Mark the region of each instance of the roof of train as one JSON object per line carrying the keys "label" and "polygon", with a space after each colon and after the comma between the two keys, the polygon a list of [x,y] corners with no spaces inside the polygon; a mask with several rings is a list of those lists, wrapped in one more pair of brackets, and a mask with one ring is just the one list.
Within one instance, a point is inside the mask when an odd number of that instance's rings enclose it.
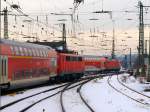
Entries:
{"label": "roof of train", "polygon": [[83,57],[90,58],[102,58],[102,56],[90,55],[83,55]]}
{"label": "roof of train", "polygon": [[71,56],[81,56],[82,58],[82,55],[75,54],[71,53],[59,53],[60,55]]}
{"label": "roof of train", "polygon": [[15,46],[29,47],[32,48],[40,48],[41,50],[41,48],[49,50],[54,50],[54,49],[48,46],[40,45],[28,43],[23,42],[19,42],[11,40],[1,39],[0,42],[1,43],[7,44]]}

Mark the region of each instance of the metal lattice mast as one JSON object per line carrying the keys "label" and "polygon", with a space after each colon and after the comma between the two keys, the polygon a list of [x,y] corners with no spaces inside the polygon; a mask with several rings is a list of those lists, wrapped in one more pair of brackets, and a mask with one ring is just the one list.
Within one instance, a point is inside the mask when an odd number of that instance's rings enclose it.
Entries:
{"label": "metal lattice mast", "polygon": [[0,1],[0,42],[1,40],[1,0]]}
{"label": "metal lattice mast", "polygon": [[113,60],[115,57],[115,34],[114,21],[113,22],[113,31],[112,44],[112,54],[111,55]]}
{"label": "metal lattice mast", "polygon": [[10,38],[8,36],[8,12],[7,7],[3,10],[4,14],[4,38],[6,39]]}
{"label": "metal lattice mast", "polygon": [[148,53],[147,52],[147,44],[148,40],[145,40],[145,50],[144,54],[147,58]]}
{"label": "metal lattice mast", "polygon": [[130,65],[130,70],[132,67],[132,52],[130,47],[130,63],[129,61]]}
{"label": "metal lattice mast", "polygon": [[142,69],[142,75],[145,75],[144,61],[144,27],[143,14],[143,5],[141,1],[139,1],[140,14],[139,17],[139,67],[143,68]]}
{"label": "metal lattice mast", "polygon": [[147,77],[147,81],[150,82],[150,31],[149,33],[149,49],[148,62],[149,62],[148,65],[148,72]]}
{"label": "metal lattice mast", "polygon": [[66,27],[64,23],[63,24],[63,28],[62,35],[64,44],[63,45],[63,50],[66,50],[67,49],[66,46],[67,48],[66,43],[67,45],[66,40]]}

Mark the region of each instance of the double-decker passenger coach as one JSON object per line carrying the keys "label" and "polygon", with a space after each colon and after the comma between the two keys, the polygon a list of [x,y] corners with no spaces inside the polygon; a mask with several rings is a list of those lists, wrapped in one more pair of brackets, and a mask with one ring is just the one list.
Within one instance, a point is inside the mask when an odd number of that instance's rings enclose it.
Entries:
{"label": "double-decker passenger coach", "polygon": [[7,40],[2,39],[0,42],[0,85],[4,87],[5,86],[26,86],[29,84],[34,84],[45,81],[48,81],[51,76],[56,76],[57,68],[57,54],[55,50],[50,47],[46,46],[32,44],[28,43],[18,42]]}

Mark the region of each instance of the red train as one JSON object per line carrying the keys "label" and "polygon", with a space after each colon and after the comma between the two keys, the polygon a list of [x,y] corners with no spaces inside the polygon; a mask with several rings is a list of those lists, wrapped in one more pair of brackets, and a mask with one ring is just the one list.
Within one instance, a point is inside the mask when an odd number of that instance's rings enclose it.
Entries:
{"label": "red train", "polygon": [[99,56],[95,56],[85,55],[87,56],[82,56],[84,57],[85,67],[85,72],[88,73],[98,73],[104,71],[105,67],[104,65],[105,61],[103,61],[103,58]]}
{"label": "red train", "polygon": [[0,86],[3,87],[7,87],[11,86],[12,87],[21,86],[25,86],[29,84],[43,83],[43,82],[51,80],[58,80],[56,81],[62,80],[79,78],[83,76],[85,72],[97,72],[109,70],[119,70],[120,68],[120,63],[116,60],[109,60],[106,58],[104,58],[96,56],[83,56],[75,54],[72,54],[58,53],[53,49],[52,48],[47,46],[39,45],[28,43],[17,42],[8,40],[1,39],[0,44]]}

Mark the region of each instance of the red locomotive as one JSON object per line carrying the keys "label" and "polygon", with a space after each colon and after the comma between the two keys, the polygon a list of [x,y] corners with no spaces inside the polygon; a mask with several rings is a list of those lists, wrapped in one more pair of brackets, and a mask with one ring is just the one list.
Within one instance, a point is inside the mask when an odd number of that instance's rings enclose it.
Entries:
{"label": "red locomotive", "polygon": [[65,78],[68,79],[75,78],[79,78],[83,76],[84,72],[84,61],[82,56],[76,54],[72,54],[58,53],[58,61],[57,59],[58,63],[58,68],[57,72],[58,76],[59,76],[65,79]]}
{"label": "red locomotive", "polygon": [[98,56],[94,56],[86,55],[87,56],[82,56],[84,57],[85,67],[85,73],[97,73],[101,72],[105,69],[104,66],[104,60],[103,62],[102,57]]}
{"label": "red locomotive", "polygon": [[32,85],[38,83],[49,81],[49,79],[56,81],[64,80],[75,79],[82,77],[85,72],[93,73],[96,72],[96,73],[109,70],[119,70],[120,68],[120,64],[118,60],[108,60],[107,58],[103,58],[98,56],[83,56],[75,54],[58,53],[53,49],[50,47],[46,46],[27,43],[18,42],[7,40],[2,39],[0,42],[0,86],[5,87],[9,87],[9,86],[13,87],[20,86],[27,86],[28,84]]}
{"label": "red locomotive", "polygon": [[105,63],[104,67],[105,65],[105,71],[119,71],[121,66],[119,61],[115,59],[109,60],[110,59],[106,59]]}

